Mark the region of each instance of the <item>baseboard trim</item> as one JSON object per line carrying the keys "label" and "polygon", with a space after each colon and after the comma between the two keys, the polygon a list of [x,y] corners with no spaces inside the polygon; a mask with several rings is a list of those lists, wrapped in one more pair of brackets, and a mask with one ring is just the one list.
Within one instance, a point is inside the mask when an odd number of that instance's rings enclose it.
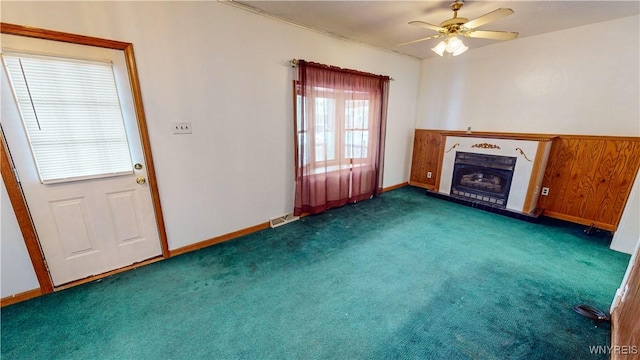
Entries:
{"label": "baseboard trim", "polygon": [[390,191],[403,187],[408,186],[409,184],[408,182],[405,182],[395,185],[384,188],[383,189],[382,191],[385,192]]}
{"label": "baseboard trim", "polygon": [[230,240],[262,230],[269,228],[269,221],[264,223],[258,224],[253,226],[229,233],[182,247],[169,251],[170,257],[179,255],[204,248],[213,245]]}
{"label": "baseboard trim", "polygon": [[613,225],[591,220],[578,217],[550,211],[545,211],[543,215],[547,217],[553,218],[583,225],[589,226],[593,225],[598,228],[603,230],[612,231],[616,231],[617,227]]}
{"label": "baseboard trim", "polygon": [[425,183],[411,182],[412,181],[408,182],[408,185],[415,187],[423,188],[432,191],[437,191],[437,190],[435,185],[423,184]]}
{"label": "baseboard trim", "polygon": [[0,307],[11,305],[16,303],[34,298],[42,295],[42,292],[40,288],[27,291],[3,298],[0,301]]}

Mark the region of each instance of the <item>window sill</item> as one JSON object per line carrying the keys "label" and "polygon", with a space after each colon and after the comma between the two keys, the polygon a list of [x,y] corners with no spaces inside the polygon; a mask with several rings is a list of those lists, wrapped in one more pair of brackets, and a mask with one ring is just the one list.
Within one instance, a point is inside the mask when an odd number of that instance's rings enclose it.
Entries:
{"label": "window sill", "polygon": [[342,165],[333,165],[325,167],[317,167],[310,170],[307,174],[310,175],[326,174],[330,173],[343,171],[350,170],[354,168],[364,167],[368,164],[346,164]]}

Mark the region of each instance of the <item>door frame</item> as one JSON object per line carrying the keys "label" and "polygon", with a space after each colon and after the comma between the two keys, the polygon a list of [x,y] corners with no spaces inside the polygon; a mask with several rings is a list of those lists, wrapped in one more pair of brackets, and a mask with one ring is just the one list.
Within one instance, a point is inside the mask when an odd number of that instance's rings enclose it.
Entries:
{"label": "door frame", "polygon": [[[123,50],[126,63],[143,153],[147,168],[147,173],[160,243],[162,251],[162,258],[168,258],[170,255],[162,210],[152,156],[150,143],[133,49],[132,43],[111,40],[44,29],[0,22],[0,33],[75,44],[119,50]],[[6,188],[30,257],[42,294],[52,293],[55,289],[47,267],[29,210],[22,189],[15,172],[12,158],[3,132],[0,138],[0,170]],[[95,279],[101,276],[96,274]]]}

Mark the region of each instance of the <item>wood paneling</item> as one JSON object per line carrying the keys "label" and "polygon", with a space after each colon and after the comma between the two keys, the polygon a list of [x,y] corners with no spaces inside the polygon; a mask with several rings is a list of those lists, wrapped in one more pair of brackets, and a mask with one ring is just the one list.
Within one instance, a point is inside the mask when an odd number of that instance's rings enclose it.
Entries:
{"label": "wood paneling", "polygon": [[572,137],[560,136],[553,143],[542,186],[550,188],[549,195],[540,197],[538,207],[545,209],[546,215],[580,223],[587,225],[593,224],[598,227],[609,230],[616,230],[640,163],[640,139],[636,138]]}
{"label": "wood paneling", "polygon": [[614,310],[612,316],[613,325],[612,332],[612,343],[611,358],[615,360],[629,359],[640,359],[640,256],[636,255],[627,283],[628,287],[628,292],[625,297],[625,301],[620,303]]}
{"label": "wood paneling", "polygon": [[[439,131],[415,129],[414,143],[410,182],[411,185],[427,188],[432,190],[436,188],[437,179],[439,178],[439,164],[441,156],[440,152],[441,136]],[[432,177],[428,179],[427,175],[428,171],[432,173]]]}
{"label": "wood paneling", "polygon": [[[436,191],[440,172],[442,154],[441,143],[444,136],[467,136],[532,140],[540,141],[554,139],[541,186],[550,188],[549,195],[539,197],[537,208],[544,209],[544,215],[586,225],[593,225],[599,228],[612,231],[616,230],[640,164],[640,137],[631,137],[531,134],[476,132],[469,134],[463,132],[416,129],[415,134],[410,184]],[[426,176],[429,171],[433,172],[431,180]]]}

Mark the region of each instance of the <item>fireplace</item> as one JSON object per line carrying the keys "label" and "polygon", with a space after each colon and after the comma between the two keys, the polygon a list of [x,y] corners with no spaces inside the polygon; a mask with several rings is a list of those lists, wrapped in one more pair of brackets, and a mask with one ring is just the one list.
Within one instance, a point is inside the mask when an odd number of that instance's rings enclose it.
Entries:
{"label": "fireplace", "polygon": [[438,194],[458,203],[498,213],[509,213],[537,217],[541,213],[537,207],[542,182],[553,138],[534,137],[533,136],[501,134],[496,137],[465,134],[461,136],[447,135],[443,142],[440,175],[436,184]]}
{"label": "fireplace", "polygon": [[516,161],[516,157],[482,154],[478,153],[460,152],[456,152],[450,195],[454,197],[499,208],[506,208],[508,199]]}

